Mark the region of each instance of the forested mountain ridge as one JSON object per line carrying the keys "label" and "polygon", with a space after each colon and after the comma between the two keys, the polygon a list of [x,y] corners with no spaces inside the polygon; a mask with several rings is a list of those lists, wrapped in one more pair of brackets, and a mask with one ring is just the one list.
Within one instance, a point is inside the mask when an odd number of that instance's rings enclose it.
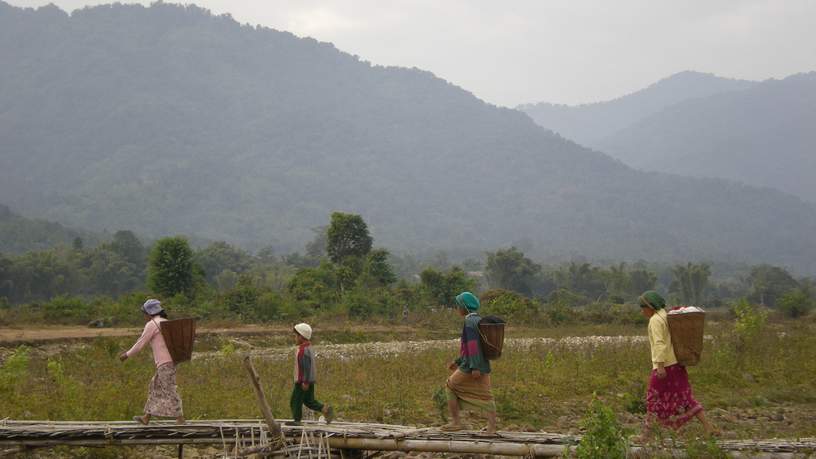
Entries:
{"label": "forested mountain ridge", "polygon": [[673,105],[687,100],[746,89],[755,85],[753,81],[724,78],[707,73],[684,71],[665,78],[639,91],[608,101],[573,106],[547,103],[524,104],[516,107],[530,116],[539,124],[583,145],[595,148],[607,137]]}
{"label": "forested mountain ridge", "polygon": [[374,66],[327,44],[264,28],[239,25],[229,17],[216,17],[198,8],[164,4],[99,6],[66,14],[53,6],[28,11],[0,4],[0,195],[19,210],[75,226],[93,229],[127,228],[150,237],[182,233],[254,247],[271,244],[283,252],[301,247],[334,209],[363,214],[379,244],[397,250],[461,249],[484,250],[525,241],[526,252],[534,256],[677,260],[712,258],[780,263],[816,273],[816,208],[784,194],[721,181],[638,172],[605,155],[581,147],[541,127],[521,112],[495,107],[423,70]]}
{"label": "forested mountain ridge", "polygon": [[48,249],[59,245],[70,247],[75,244],[81,244],[85,246],[91,246],[100,242],[100,236],[89,232],[65,227],[59,223],[26,218],[11,211],[7,206],[0,204],[0,254],[19,254],[24,252]]}
{"label": "forested mountain ridge", "polygon": [[680,103],[635,124],[602,141],[600,148],[634,167],[687,175],[724,178],[754,185],[776,188],[816,203],[816,89],[816,71],[791,76],[781,80],[768,80],[743,91],[724,93]]}

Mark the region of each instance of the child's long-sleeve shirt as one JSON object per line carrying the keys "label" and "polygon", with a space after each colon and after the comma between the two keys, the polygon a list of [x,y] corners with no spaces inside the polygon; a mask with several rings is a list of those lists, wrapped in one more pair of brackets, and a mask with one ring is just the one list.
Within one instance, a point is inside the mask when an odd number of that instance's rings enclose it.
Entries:
{"label": "child's long-sleeve shirt", "polygon": [[149,343],[152,349],[154,360],[156,367],[168,363],[172,363],[173,361],[160,330],[160,322],[168,320],[160,317],[155,317],[147,322],[140,337],[132,347],[126,354],[129,358],[136,354],[140,351]]}
{"label": "child's long-sleeve shirt", "polygon": [[296,347],[296,351],[294,371],[294,377],[295,383],[316,383],[316,368],[314,354],[308,341]]}
{"label": "child's long-sleeve shirt", "polygon": [[471,373],[474,369],[486,374],[491,372],[490,362],[484,356],[480,344],[480,336],[478,327],[481,317],[476,313],[471,313],[466,316],[461,339],[460,352],[460,357],[455,361],[460,370],[466,373]]}

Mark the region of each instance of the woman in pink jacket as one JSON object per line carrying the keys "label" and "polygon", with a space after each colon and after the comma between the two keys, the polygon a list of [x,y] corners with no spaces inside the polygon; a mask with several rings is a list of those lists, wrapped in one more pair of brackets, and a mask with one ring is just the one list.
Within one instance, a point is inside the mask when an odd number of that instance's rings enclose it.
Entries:
{"label": "woman in pink jacket", "polygon": [[169,417],[174,417],[179,424],[185,423],[182,408],[182,401],[177,392],[175,367],[172,359],[160,330],[160,323],[167,320],[167,315],[157,299],[148,299],[141,308],[146,322],[143,333],[131,349],[121,354],[119,359],[123,361],[136,354],[149,343],[152,350],[156,369],[156,373],[151,380],[148,393],[148,399],[144,408],[144,416],[134,416],[133,420],[144,425],[148,424],[152,416]]}

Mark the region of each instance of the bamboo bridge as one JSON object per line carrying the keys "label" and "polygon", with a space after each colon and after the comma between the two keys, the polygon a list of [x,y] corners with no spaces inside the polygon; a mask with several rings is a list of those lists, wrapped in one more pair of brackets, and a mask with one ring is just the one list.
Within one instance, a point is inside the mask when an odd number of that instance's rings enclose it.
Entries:
{"label": "bamboo bridge", "polygon": [[[179,456],[183,456],[183,446],[214,446],[220,451],[217,456],[224,458],[251,457],[279,457],[321,459],[346,459],[359,456],[361,451],[399,451],[407,453],[443,453],[538,457],[559,457],[574,448],[581,439],[576,436],[539,432],[500,432],[494,436],[473,431],[443,432],[436,428],[418,428],[395,425],[339,422],[330,424],[306,422],[301,426],[281,426],[282,442],[276,442],[263,420],[231,420],[191,421],[183,425],[161,422],[145,426],[132,422],[104,422],[12,421],[0,421],[0,455],[15,455],[36,449],[63,446],[80,446],[89,447],[178,445]],[[734,457],[759,457],[776,458],[801,457],[816,453],[816,438],[795,440],[762,440],[758,441],[732,440],[718,441],[719,447]],[[650,457],[646,449],[633,445],[632,454]],[[676,445],[666,445],[666,450],[674,450],[680,458],[683,450]]]}
{"label": "bamboo bridge", "polygon": [[[170,422],[154,422],[147,426],[131,421],[30,421],[0,420],[0,456],[21,455],[36,449],[64,446],[96,447],[177,445],[179,458],[184,457],[184,446],[214,446],[222,451],[214,457],[227,458],[270,457],[277,459],[353,459],[361,457],[363,451],[397,451],[407,453],[446,453],[476,455],[537,457],[561,457],[573,451],[580,440],[577,436],[539,432],[514,432],[504,431],[491,435],[475,431],[444,432],[434,427],[422,428],[387,424],[336,422],[329,424],[307,421],[297,426],[289,426],[274,419],[258,375],[250,359],[247,355],[244,361],[263,419],[223,420],[195,420],[181,425]],[[783,458],[816,455],[816,438],[793,440],[719,441],[718,445],[732,457]],[[663,453],[668,452],[674,457],[683,457],[682,444],[663,444],[646,446],[633,445],[629,448],[633,457],[652,457],[657,447]]]}

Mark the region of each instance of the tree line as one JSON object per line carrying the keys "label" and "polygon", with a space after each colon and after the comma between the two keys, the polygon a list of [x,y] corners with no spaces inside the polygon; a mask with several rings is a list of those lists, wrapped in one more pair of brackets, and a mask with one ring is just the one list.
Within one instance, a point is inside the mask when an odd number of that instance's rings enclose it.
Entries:
{"label": "tree line", "polygon": [[[338,314],[359,319],[375,316],[394,319],[418,312],[451,306],[455,295],[464,290],[478,291],[494,312],[508,315],[545,316],[552,322],[564,321],[578,313],[593,315],[592,308],[603,310],[606,306],[630,304],[643,290],[662,290],[676,303],[717,307],[743,300],[776,309],[793,318],[806,314],[816,306],[814,279],[796,277],[782,267],[767,265],[750,266],[740,272],[715,276],[711,265],[704,263],[657,265],[644,262],[601,265],[578,261],[554,265],[539,264],[514,246],[486,253],[483,260],[469,258],[455,265],[443,253],[422,261],[375,246],[365,221],[359,215],[334,212],[327,226],[318,227],[303,253],[276,255],[270,247],[253,254],[222,241],[195,250],[183,236],[167,237],[147,246],[130,231],[117,231],[109,241],[87,249],[80,237],[70,245],[12,256],[0,255],[0,321],[43,320],[48,322],[117,324],[139,319],[132,309],[146,295],[156,295],[179,312],[212,319],[231,319],[249,322],[270,321],[321,314]],[[605,312],[597,320],[610,319]]]}

